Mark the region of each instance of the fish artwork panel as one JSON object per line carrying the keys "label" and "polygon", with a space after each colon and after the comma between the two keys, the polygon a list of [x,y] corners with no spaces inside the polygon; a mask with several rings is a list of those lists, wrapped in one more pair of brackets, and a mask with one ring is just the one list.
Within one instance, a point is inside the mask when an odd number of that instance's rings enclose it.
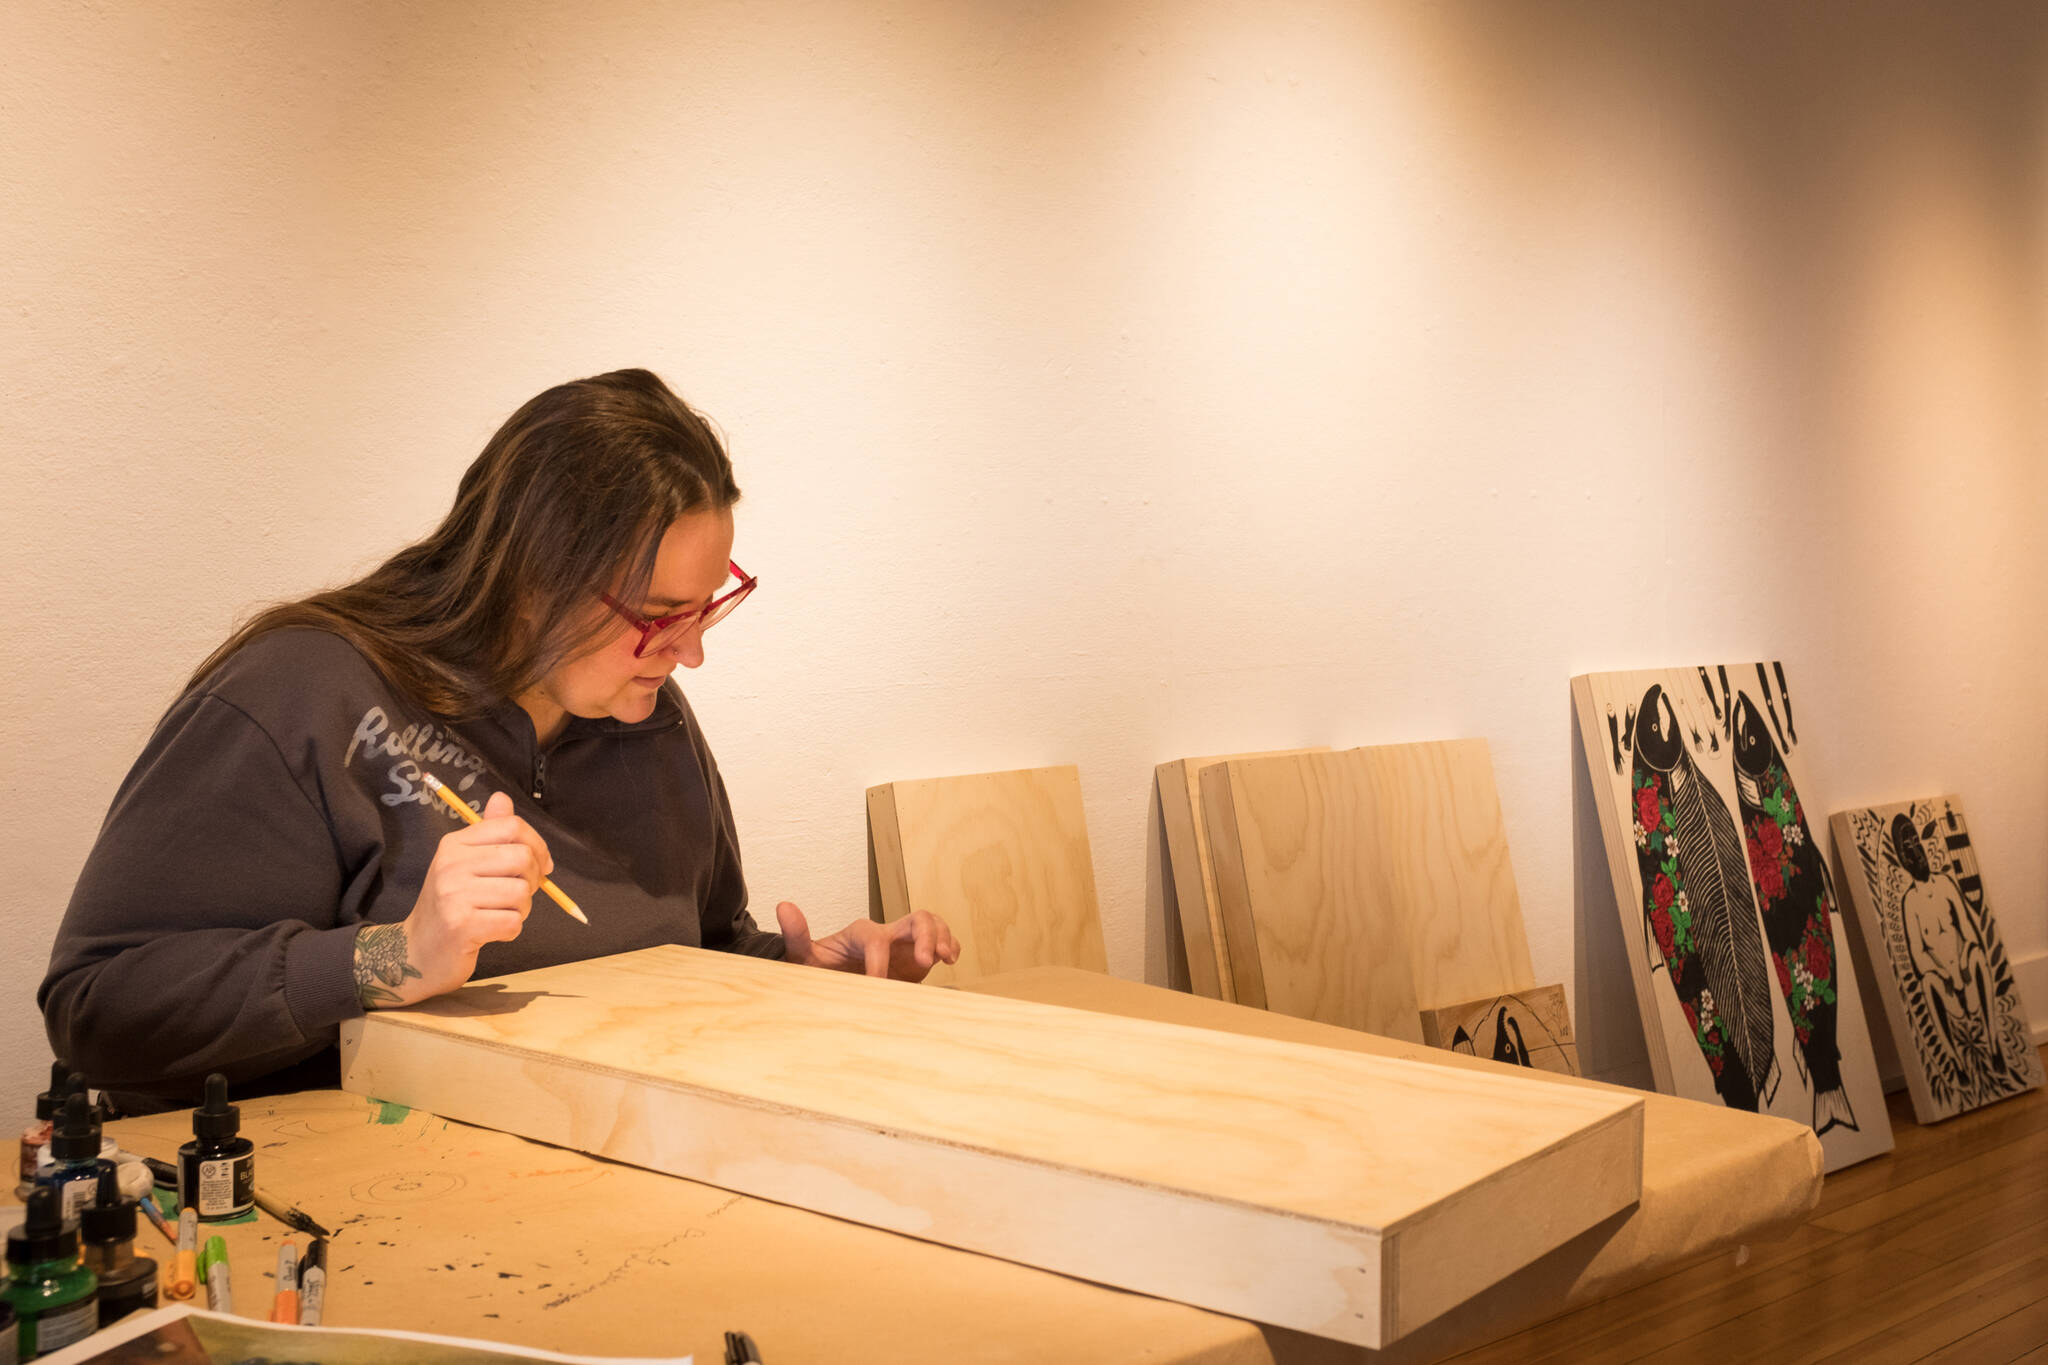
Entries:
{"label": "fish artwork panel", "polygon": [[1784,1000],[1794,1037],[1794,1059],[1814,1098],[1813,1129],[1824,1136],[1834,1126],[1858,1127],[1843,1085],[1838,1044],[1839,992],[1834,930],[1836,903],[1826,863],[1770,727],[1779,723],[1768,677],[1758,664],[1759,692],[1770,709],[1770,723],[1745,689],[1736,696],[1732,723],[1736,790],[1749,871],[1779,991]]}
{"label": "fish artwork panel", "polygon": [[1832,820],[1841,871],[1894,1037],[1918,1122],[1933,1123],[2044,1085],[2044,1069],[2001,935],[1988,903],[1960,798],[1951,796],[1838,812]]}
{"label": "fish artwork panel", "polygon": [[1582,675],[1572,680],[1580,743],[1595,799],[1591,812],[1601,830],[1653,1078],[1660,1091],[1798,1121],[1814,1129],[1831,1171],[1891,1149],[1892,1135],[1826,859],[1793,776],[1798,739],[1782,664],[1768,663]]}

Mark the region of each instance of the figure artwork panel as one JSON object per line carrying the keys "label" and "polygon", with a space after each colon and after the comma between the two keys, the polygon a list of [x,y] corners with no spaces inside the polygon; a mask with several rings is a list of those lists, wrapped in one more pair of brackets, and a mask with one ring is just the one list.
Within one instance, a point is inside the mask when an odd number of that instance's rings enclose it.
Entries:
{"label": "figure artwork panel", "polygon": [[1421,1012],[1423,1040],[1427,1045],[1483,1058],[1574,1076],[1582,1074],[1563,986],[1549,985]]}
{"label": "figure artwork panel", "polygon": [[1932,1123],[2043,1085],[2042,1059],[2030,1040],[2029,1021],[1985,892],[1959,797],[1946,797],[1840,812],[1833,816],[1836,850],[1891,1027],[1919,1122]]}
{"label": "figure artwork panel", "polygon": [[1653,1072],[1660,1091],[1807,1123],[1820,1139],[1831,1171],[1889,1150],[1893,1139],[1842,922],[1842,907],[1812,810],[1801,796],[1800,734],[1783,665],[1757,663],[1586,675],[1573,679],[1574,701]]}

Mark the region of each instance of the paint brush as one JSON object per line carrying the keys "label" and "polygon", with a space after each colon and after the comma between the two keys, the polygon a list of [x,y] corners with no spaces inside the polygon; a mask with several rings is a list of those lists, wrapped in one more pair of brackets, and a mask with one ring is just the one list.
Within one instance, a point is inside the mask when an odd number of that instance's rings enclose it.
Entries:
{"label": "paint brush", "polygon": [[253,1199],[257,1206],[277,1220],[298,1231],[320,1238],[330,1235],[328,1231],[308,1215],[294,1206],[279,1201],[260,1189],[252,1189]]}
{"label": "paint brush", "polygon": [[[467,804],[454,795],[437,777],[430,773],[422,773],[423,784],[470,825],[481,823],[481,817]],[[579,922],[588,925],[588,919],[578,906],[551,879],[543,877],[540,889],[551,897],[564,911]]]}

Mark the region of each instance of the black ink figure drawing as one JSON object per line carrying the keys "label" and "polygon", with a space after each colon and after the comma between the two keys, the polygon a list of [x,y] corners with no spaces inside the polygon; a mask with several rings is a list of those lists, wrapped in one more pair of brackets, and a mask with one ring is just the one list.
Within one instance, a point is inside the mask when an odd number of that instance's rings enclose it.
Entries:
{"label": "black ink figure drawing", "polygon": [[1646,924],[1719,1094],[1729,1107],[1755,1111],[1774,1094],[1778,1079],[1769,971],[1755,924],[1744,845],[1723,799],[1694,761],[1672,702],[1660,685],[1651,685],[1624,729],[1623,745],[1633,744],[1632,787],[1634,832]]}
{"label": "black ink figure drawing", "polygon": [[1838,1125],[1855,1131],[1858,1127],[1844,1087],[1837,1036],[1837,963],[1832,925],[1836,908],[1830,877],[1772,730],[1780,720],[1768,690],[1763,692],[1771,724],[1745,691],[1738,693],[1732,713],[1735,784],[1749,871],[1779,989],[1787,1006],[1801,1078],[1814,1092],[1812,1127],[1820,1135]]}
{"label": "black ink figure drawing", "polygon": [[1929,1094],[1941,1116],[1975,1108],[2033,1087],[2037,1073],[2024,1010],[2019,1006],[2010,963],[1985,901],[1967,830],[1951,802],[1918,803],[1885,819],[1878,812],[1858,811],[1849,817],[1864,877],[1877,906],[1887,960],[1911,1024],[1911,1044],[1924,1072]]}

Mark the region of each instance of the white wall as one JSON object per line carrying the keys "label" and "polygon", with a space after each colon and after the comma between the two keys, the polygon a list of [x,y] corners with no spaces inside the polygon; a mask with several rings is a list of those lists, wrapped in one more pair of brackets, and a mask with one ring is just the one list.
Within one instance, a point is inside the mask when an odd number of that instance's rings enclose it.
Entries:
{"label": "white wall", "polygon": [[1572,980],[1593,1068],[1628,1075],[1641,1049],[1609,922],[1576,926],[1568,676],[1593,669],[1782,656],[1794,681],[1815,808],[1954,788],[1966,796],[2009,945],[2021,959],[2048,953],[2044,339],[2048,339],[2048,57],[2034,4],[1547,3],[608,5],[22,3],[0,7],[0,362],[6,518],[0,875],[12,901],[0,990],[0,1095],[27,1096],[47,1055],[30,999],[64,900],[112,791],[183,675],[251,604],[349,577],[433,522],[481,441],[518,402],[551,382],[628,363],[652,366],[723,425],[745,490],[737,555],[764,583],[686,682],[728,773],[759,905],[789,896],[834,924],[865,908],[862,788],[878,780],[1070,761],[1081,764],[1113,972],[1162,982],[1170,972],[1147,809],[1152,764],[1185,753],[1476,734],[1492,740],[1538,975]]}

